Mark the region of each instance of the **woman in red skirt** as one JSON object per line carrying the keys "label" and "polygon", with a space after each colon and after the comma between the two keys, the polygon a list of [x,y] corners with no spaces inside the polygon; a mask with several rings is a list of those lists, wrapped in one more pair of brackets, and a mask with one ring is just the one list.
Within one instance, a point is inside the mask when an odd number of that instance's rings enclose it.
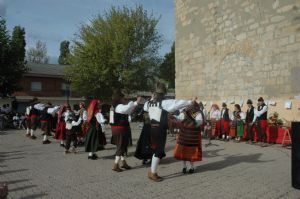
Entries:
{"label": "woman in red skirt", "polygon": [[54,138],[60,141],[60,146],[65,148],[64,141],[66,138],[66,124],[64,119],[64,115],[66,111],[67,108],[70,109],[70,106],[68,105],[65,105],[61,106],[59,111],[58,114],[58,118],[57,125]]}
{"label": "woman in red skirt", "polygon": [[177,143],[175,147],[174,154],[174,158],[181,160],[183,160],[183,168],[182,172],[187,174],[187,166],[186,162],[188,161],[190,163],[190,167],[188,171],[190,173],[194,173],[194,161],[202,161],[201,130],[201,125],[203,124],[204,116],[197,103],[196,103],[184,109],[184,118],[182,121],[173,119],[172,123],[175,127],[179,129],[179,132],[177,136]]}

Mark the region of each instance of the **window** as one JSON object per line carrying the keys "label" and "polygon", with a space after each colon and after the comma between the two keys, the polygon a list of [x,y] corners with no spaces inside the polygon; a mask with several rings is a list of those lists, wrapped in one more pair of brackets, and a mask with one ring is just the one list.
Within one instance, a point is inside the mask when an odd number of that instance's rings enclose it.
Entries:
{"label": "window", "polygon": [[41,91],[42,90],[42,86],[41,82],[31,82],[31,91]]}

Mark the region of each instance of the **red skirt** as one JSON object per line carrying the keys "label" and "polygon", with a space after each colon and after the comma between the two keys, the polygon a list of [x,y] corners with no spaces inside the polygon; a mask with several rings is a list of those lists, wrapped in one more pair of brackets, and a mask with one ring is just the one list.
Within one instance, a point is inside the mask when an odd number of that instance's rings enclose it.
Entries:
{"label": "red skirt", "polygon": [[211,118],[212,131],[212,135],[213,137],[217,137],[220,136],[221,128],[221,122],[220,120],[212,119]]}
{"label": "red skirt", "polygon": [[230,129],[230,122],[225,120],[226,119],[221,119],[221,123],[222,133],[224,133],[228,134]]}
{"label": "red skirt", "polygon": [[199,134],[198,145],[199,146],[185,146],[178,143],[176,144],[174,152],[174,158],[179,159],[177,160],[191,161],[189,162],[201,161],[202,159],[202,155],[201,138],[201,134]]}
{"label": "red skirt", "polygon": [[62,122],[62,121],[58,123],[57,126],[54,138],[58,140],[65,140],[66,138],[66,129],[65,122]]}

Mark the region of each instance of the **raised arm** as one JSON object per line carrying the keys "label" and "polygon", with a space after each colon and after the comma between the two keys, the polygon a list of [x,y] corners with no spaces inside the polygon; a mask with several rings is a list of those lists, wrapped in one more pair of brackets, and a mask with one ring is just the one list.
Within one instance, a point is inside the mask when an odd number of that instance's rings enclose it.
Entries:
{"label": "raised arm", "polygon": [[53,114],[59,111],[60,107],[61,106],[56,106],[52,108],[48,108],[47,111],[47,113],[52,114]]}
{"label": "raised arm", "polygon": [[103,113],[98,112],[95,116],[97,120],[97,122],[101,124],[105,123],[106,120],[105,119],[103,115],[101,114]]}
{"label": "raised arm", "polygon": [[38,110],[43,110],[45,108],[45,104],[39,103],[37,104],[36,105],[35,103],[34,108]]}
{"label": "raised arm", "polygon": [[129,103],[125,105],[121,104],[117,105],[116,109],[115,107],[115,111],[116,113],[125,114],[131,114],[134,109],[138,104],[137,102],[130,101]]}
{"label": "raised arm", "polygon": [[190,105],[192,104],[192,100],[178,100],[170,99],[168,100],[163,100],[162,103],[162,108],[168,112],[173,112],[180,109]]}

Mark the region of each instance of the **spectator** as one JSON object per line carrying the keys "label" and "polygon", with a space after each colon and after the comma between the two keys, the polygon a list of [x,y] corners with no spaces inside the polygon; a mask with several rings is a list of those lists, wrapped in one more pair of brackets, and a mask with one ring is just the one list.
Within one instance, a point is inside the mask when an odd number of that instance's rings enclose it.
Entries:
{"label": "spectator", "polygon": [[13,117],[13,127],[16,129],[20,128],[19,127],[20,122],[20,118],[19,113],[16,113]]}

